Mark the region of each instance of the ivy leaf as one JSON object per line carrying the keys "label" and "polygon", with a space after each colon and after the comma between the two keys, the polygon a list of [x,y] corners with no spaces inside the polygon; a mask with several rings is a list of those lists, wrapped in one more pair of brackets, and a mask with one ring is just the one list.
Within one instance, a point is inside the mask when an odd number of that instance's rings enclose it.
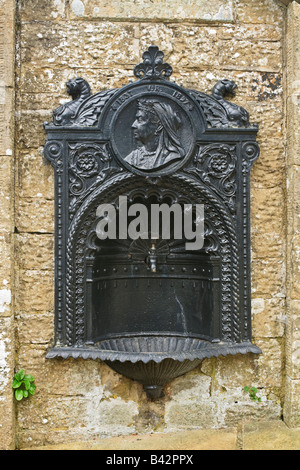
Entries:
{"label": "ivy leaf", "polygon": [[14,378],[13,380],[12,387],[15,388],[19,388],[21,386],[22,382],[17,380]]}
{"label": "ivy leaf", "polygon": [[29,389],[31,385],[30,381],[25,379],[25,377],[23,382],[26,390],[30,390]]}
{"label": "ivy leaf", "polygon": [[21,401],[23,397],[23,391],[19,389],[17,390],[15,390],[15,398],[19,401]]}
{"label": "ivy leaf", "polygon": [[245,386],[244,389],[245,392],[248,392],[249,390],[249,386]]}
{"label": "ivy leaf", "polygon": [[24,380],[26,380],[30,382],[33,382],[35,380],[33,376],[31,375],[25,375],[24,378]]}
{"label": "ivy leaf", "polygon": [[28,390],[28,392],[32,395],[34,395],[36,387],[35,384],[30,384],[30,386]]}
{"label": "ivy leaf", "polygon": [[22,369],[20,370],[15,374],[14,378],[19,381],[22,381],[24,379],[25,375],[25,371],[26,370]]}

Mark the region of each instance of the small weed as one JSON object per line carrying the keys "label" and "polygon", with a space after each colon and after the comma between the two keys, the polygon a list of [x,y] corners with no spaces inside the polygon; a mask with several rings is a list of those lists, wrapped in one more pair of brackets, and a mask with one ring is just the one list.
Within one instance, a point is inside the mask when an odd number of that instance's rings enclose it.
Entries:
{"label": "small weed", "polygon": [[257,394],[258,390],[254,387],[245,386],[243,390],[249,393],[249,396],[251,400],[261,402],[261,398],[257,396]]}
{"label": "small weed", "polygon": [[20,401],[24,398],[28,398],[30,395],[34,395],[36,387],[34,383],[35,378],[31,375],[26,375],[24,369],[20,369],[14,376],[13,379],[12,388],[15,389],[14,395],[17,400]]}

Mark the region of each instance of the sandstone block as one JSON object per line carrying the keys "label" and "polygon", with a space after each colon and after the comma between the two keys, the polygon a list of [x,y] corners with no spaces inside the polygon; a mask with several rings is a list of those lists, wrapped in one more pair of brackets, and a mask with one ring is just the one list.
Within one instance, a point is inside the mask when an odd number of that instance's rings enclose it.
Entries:
{"label": "sandstone block", "polygon": [[220,32],[220,39],[230,39],[233,37],[237,40],[247,40],[270,41],[281,41],[282,32],[281,25],[277,23],[265,23],[267,24],[259,23],[252,23],[242,22],[244,23],[226,24],[223,25],[218,28]]}
{"label": "sandstone block", "polygon": [[[0,317],[0,418],[0,449],[5,450],[11,450],[15,448],[15,414],[13,396],[11,386],[12,380],[14,373],[14,346],[14,327],[12,318],[2,318]],[[0,299],[1,297],[1,290],[0,292]]]}
{"label": "sandstone block", "polygon": [[212,396],[224,391],[230,393],[237,390],[241,391],[244,386],[255,380],[255,365],[257,360],[257,356],[252,355],[240,355],[205,359],[201,365],[201,371],[206,374],[208,374],[213,378],[211,392]]}
{"label": "sandstone block", "polygon": [[23,148],[30,149],[34,148],[37,149],[43,146],[45,142],[46,135],[44,130],[43,123],[50,120],[51,113],[49,111],[45,112],[41,111],[28,111],[24,112],[21,112],[19,118],[16,123],[18,129],[18,133],[19,137],[18,142]]}
{"label": "sandstone block", "polygon": [[278,394],[279,397],[283,398],[284,393],[283,386],[283,375],[282,375],[284,363],[284,346],[283,342],[280,338],[276,339],[268,338],[266,341],[259,338],[255,338],[255,344],[262,350],[262,354],[258,356],[257,370],[259,385],[265,387],[270,390],[271,389]]}
{"label": "sandstone block", "polygon": [[173,65],[174,72],[183,71],[189,68],[202,70],[208,67],[211,69],[218,65],[218,38],[216,28],[210,27],[201,27],[192,25],[146,24],[141,24],[141,37],[139,44],[141,53],[148,49],[150,43],[160,44],[160,48],[165,52],[165,61]]}
{"label": "sandstone block", "polygon": [[[257,188],[254,181],[252,185],[251,206],[251,223],[252,245],[252,256],[254,264],[256,260],[260,259],[262,263],[267,263],[267,258],[277,258],[279,263],[282,263],[285,247],[285,235],[284,212],[285,205],[284,190],[282,187]],[[271,199],[273,204],[268,204]],[[261,277],[264,275],[261,272]]]}
{"label": "sandstone block", "polygon": [[285,332],[286,318],[286,312],[285,299],[275,297],[270,299],[266,298],[256,298],[252,299],[252,333],[254,337],[283,337]]}
{"label": "sandstone block", "polygon": [[287,376],[286,381],[286,388],[285,386],[286,393],[284,407],[284,418],[287,425],[288,426],[293,428],[300,427],[300,380],[294,380]]}
{"label": "sandstone block", "polygon": [[54,240],[53,235],[29,233],[23,233],[19,234],[16,234],[15,241],[15,254],[17,263],[19,268],[25,270],[53,270],[54,264]]}
{"label": "sandstone block", "polygon": [[238,0],[236,6],[237,4],[237,17],[240,23],[244,23],[265,24],[269,24],[282,26],[284,15],[285,8],[281,6],[279,2],[275,2],[272,0],[263,0],[259,2],[255,0]]}
{"label": "sandstone block", "polygon": [[38,270],[19,270],[16,286],[16,311],[21,312],[34,312],[38,311],[47,312],[52,311],[54,307],[54,292],[53,272]]}
{"label": "sandstone block", "polygon": [[278,258],[272,259],[274,258],[266,259],[253,259],[252,264],[252,292],[254,297],[261,296],[267,296],[280,298],[285,297],[285,277],[286,269],[285,265],[284,260]]}
{"label": "sandstone block", "polygon": [[178,0],[167,0],[163,2],[154,3],[149,0],[140,0],[134,3],[128,0],[124,0],[121,4],[116,0],[109,1],[105,0],[101,3],[101,8],[96,0],[72,0],[70,3],[70,10],[71,18],[90,18],[129,19],[134,21],[147,20],[169,20],[173,21],[184,20],[193,20],[216,21],[220,22],[227,21],[232,21],[234,18],[234,9],[231,1],[227,0],[213,0],[208,4],[202,0],[192,0],[183,6],[182,2]]}
{"label": "sandstone block", "polygon": [[54,319],[52,313],[44,313],[46,314],[38,313],[39,314],[31,313],[21,313],[17,315],[17,331],[18,339],[19,343],[23,345],[28,344],[37,344],[35,345],[44,344],[49,345],[53,339],[53,331]]}
{"label": "sandstone block", "polygon": [[286,336],[287,334],[286,347],[286,361],[287,375],[293,380],[297,379],[300,375],[300,300],[289,300],[288,304],[287,327]]}
{"label": "sandstone block", "polygon": [[52,21],[64,19],[66,15],[65,8],[65,0],[49,0],[46,2],[42,2],[38,0],[21,0],[19,4],[19,9],[22,19],[22,21],[31,22],[33,21],[32,13],[34,10],[34,21],[44,21],[47,17]]}
{"label": "sandstone block", "polygon": [[21,46],[22,71],[30,69],[37,73],[44,69],[51,69],[50,79],[52,82],[53,70],[87,68],[85,69],[111,68],[135,65],[140,59],[136,45],[136,30],[134,25],[121,22],[67,22],[61,23],[59,28],[50,22],[24,24],[22,29]]}
{"label": "sandstone block", "polygon": [[220,64],[224,67],[228,67],[237,70],[251,70],[251,69],[269,72],[279,72],[282,67],[282,61],[281,57],[282,51],[280,42],[257,41],[241,40],[236,40],[232,38],[229,42],[228,40],[220,42]]}
{"label": "sandstone block", "polygon": [[195,398],[188,401],[172,401],[166,404],[166,411],[165,416],[166,430],[169,432],[175,429],[181,430],[184,429],[192,429],[196,427],[199,429],[212,428],[216,428],[220,427],[219,420],[220,418],[217,411],[217,404],[211,400],[204,400],[197,398]]}
{"label": "sandstone block", "polygon": [[23,198],[18,201],[16,216],[16,225],[19,232],[29,232],[52,233],[54,232],[54,201],[52,200],[37,197],[35,198]]}
{"label": "sandstone block", "polygon": [[0,270],[0,289],[3,288],[11,289],[11,278],[12,274],[11,269],[11,249],[12,235],[9,233],[0,233],[0,257],[1,261]]}
{"label": "sandstone block", "polygon": [[251,423],[246,423],[243,427],[243,449],[247,451],[252,450],[274,450],[278,451],[283,450],[299,450],[300,444],[300,429],[290,429],[280,420],[277,421],[271,421]]}
{"label": "sandstone block", "polygon": [[180,401],[189,400],[193,398],[196,394],[201,395],[202,398],[208,398],[210,394],[211,381],[211,377],[206,376],[203,374],[199,374],[198,368],[196,370],[177,378],[167,385],[166,389],[166,393],[171,396],[173,400]]}
{"label": "sandstone block", "polygon": [[74,396],[48,396],[46,401],[36,395],[31,400],[19,404],[19,421],[25,431],[22,436],[22,446],[27,440],[27,446],[30,441],[30,437],[32,433],[36,436],[37,431],[41,430],[43,442],[44,440],[43,434],[47,434],[47,443],[62,442],[68,440],[85,440],[88,438],[110,436],[118,434],[128,434],[135,431],[134,424],[134,419],[138,412],[136,403],[130,401],[126,402],[119,399],[105,400],[99,400],[99,396],[76,397],[76,406],[74,406]]}
{"label": "sandstone block", "polygon": [[19,180],[19,186],[20,190],[19,193],[21,197],[43,197],[46,199],[54,199],[54,171],[52,166],[47,162],[43,156],[43,148],[41,148],[27,152],[19,152],[19,172],[18,176]]}
{"label": "sandstone block", "polygon": [[[300,233],[300,222],[299,218],[300,210],[300,166],[296,165],[291,165],[287,170],[287,180],[289,200],[288,207],[288,217],[289,223],[287,228],[287,232],[289,236]],[[291,253],[292,256],[295,253]]]}
{"label": "sandstone block", "polygon": [[299,107],[300,101],[300,70],[298,79],[295,78],[292,97],[288,98],[287,119],[287,151],[288,163],[291,165],[299,165],[300,163],[299,150],[300,152],[300,132],[299,128],[300,116],[300,111]]}
{"label": "sandstone block", "polygon": [[1,157],[0,155],[0,218],[0,232],[11,232],[12,219],[11,204],[11,160],[9,156]]}

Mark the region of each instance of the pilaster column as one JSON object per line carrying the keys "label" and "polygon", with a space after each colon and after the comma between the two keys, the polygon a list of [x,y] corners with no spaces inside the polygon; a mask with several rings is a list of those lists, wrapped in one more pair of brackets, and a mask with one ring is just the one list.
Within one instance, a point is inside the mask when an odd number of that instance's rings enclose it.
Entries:
{"label": "pilaster column", "polygon": [[287,20],[286,55],[287,79],[287,190],[286,198],[287,204],[287,319],[286,342],[286,385],[285,394],[284,417],[286,424],[291,427],[300,427],[300,52],[300,6],[298,2],[294,1],[288,5]]}

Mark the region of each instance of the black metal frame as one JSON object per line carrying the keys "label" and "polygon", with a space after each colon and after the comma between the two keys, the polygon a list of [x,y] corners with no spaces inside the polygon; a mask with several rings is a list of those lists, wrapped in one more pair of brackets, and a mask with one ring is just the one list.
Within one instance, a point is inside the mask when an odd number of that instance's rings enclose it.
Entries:
{"label": "black metal frame", "polygon": [[[131,365],[140,362],[146,364],[152,361],[158,364],[166,360],[188,362],[187,370],[199,360],[205,357],[249,352],[260,353],[260,349],[251,343],[250,211],[250,169],[260,152],[255,138],[259,127],[250,124],[248,114],[244,109],[225,99],[226,94],[233,93],[237,85],[230,80],[221,80],[216,84],[211,95],[183,88],[168,80],[173,68],[163,62],[163,53],[155,46],[150,46],[143,56],[144,61],[135,68],[136,81],[118,89],[108,90],[92,95],[88,84],[82,79],[70,80],[66,85],[73,100],[53,112],[53,123],[45,123],[47,138],[44,155],[53,165],[55,172],[55,340],[46,357],[80,357],[107,360],[113,368],[118,363],[127,363],[126,375],[134,377]],[[158,349],[159,324],[154,340],[152,335],[152,350],[145,351],[140,343],[138,350],[130,350],[126,335],[118,337],[120,351],[107,342],[91,341],[91,285],[97,245],[95,238],[95,217],[97,205],[114,200],[121,194],[129,194],[138,189],[146,199],[151,192],[168,192],[197,203],[203,203],[209,215],[207,237],[210,242],[206,253],[220,257],[220,282],[215,294],[215,336],[189,349],[185,346],[176,353],[170,349],[170,335],[161,332],[165,344]],[[161,166],[149,168],[134,166],[124,158],[131,144],[128,135],[129,123],[136,111],[137,101],[143,99],[155,99],[169,104],[183,117],[184,156]],[[183,339],[178,333],[179,342]]]}

